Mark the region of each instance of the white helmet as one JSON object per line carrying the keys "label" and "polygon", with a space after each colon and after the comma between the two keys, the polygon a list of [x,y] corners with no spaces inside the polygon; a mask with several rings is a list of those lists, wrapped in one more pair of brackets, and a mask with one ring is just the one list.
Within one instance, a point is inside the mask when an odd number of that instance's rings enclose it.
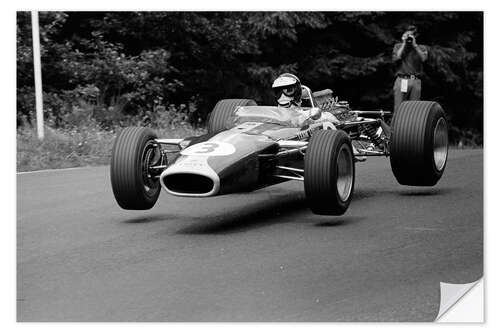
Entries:
{"label": "white helmet", "polygon": [[302,91],[302,87],[300,81],[297,76],[289,73],[282,74],[274,81],[272,86],[275,97],[278,104],[283,107],[289,107],[293,104],[299,107],[301,103]]}

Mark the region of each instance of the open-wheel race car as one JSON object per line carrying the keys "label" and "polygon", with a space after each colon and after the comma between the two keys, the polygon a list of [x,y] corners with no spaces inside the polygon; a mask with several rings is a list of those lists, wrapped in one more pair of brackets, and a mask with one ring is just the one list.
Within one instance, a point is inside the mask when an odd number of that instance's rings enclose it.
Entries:
{"label": "open-wheel race car", "polygon": [[[392,112],[351,110],[347,103],[334,98],[330,89],[314,93],[303,85],[301,107],[287,108],[276,106],[259,106],[251,99],[226,99],[218,102],[209,117],[207,134],[186,138],[158,138],[151,129],[139,127],[125,128],[118,136],[113,147],[111,163],[111,180],[114,196],[121,208],[134,210],[149,209],[153,207],[162,189],[174,196],[205,197],[254,190],[286,181],[294,180],[303,182],[306,200],[313,213],[324,215],[343,215],[350,204],[354,189],[355,177],[355,162],[361,162],[372,156],[389,156],[393,173],[399,184],[413,186],[434,186],[441,177],[446,166],[448,151],[448,134],[445,114],[438,103],[429,101],[407,101],[402,103],[392,117]],[[385,122],[391,119],[390,126]]]}

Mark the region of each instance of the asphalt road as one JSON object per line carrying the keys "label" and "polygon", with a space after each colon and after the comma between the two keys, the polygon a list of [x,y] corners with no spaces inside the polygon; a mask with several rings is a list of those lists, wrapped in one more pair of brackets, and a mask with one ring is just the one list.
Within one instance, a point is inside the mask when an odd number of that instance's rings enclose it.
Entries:
{"label": "asphalt road", "polygon": [[435,188],[411,188],[398,185],[391,172],[388,159],[377,157],[358,165],[354,199],[347,213],[341,217],[322,217],[313,215],[306,207],[301,183],[290,182],[250,193],[201,199],[173,197],[163,192],[154,210],[139,212],[124,211],[117,206],[112,195],[107,166],[17,175],[17,308],[19,321],[433,321],[439,310],[439,282],[468,283],[481,278],[483,269],[483,154],[481,150],[452,151],[444,177]]}

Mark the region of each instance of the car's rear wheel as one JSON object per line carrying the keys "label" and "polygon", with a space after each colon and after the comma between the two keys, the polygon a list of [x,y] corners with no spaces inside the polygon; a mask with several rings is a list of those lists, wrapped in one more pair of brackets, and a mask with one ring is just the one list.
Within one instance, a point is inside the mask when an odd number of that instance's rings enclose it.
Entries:
{"label": "car's rear wheel", "polygon": [[208,124],[208,134],[214,134],[231,127],[230,120],[233,118],[236,108],[242,106],[253,106],[257,105],[254,100],[246,99],[225,99],[219,101],[215,106],[212,112],[209,117]]}
{"label": "car's rear wheel", "polygon": [[153,173],[151,167],[158,163],[161,159],[161,154],[158,144],[154,141],[157,137],[153,131],[147,128],[135,127],[130,127],[124,129],[118,136],[114,144],[112,152],[110,172],[112,189],[116,200],[120,207],[131,210],[143,210],[152,208],[156,202],[159,196],[161,188],[157,175]]}
{"label": "car's rear wheel", "polygon": [[393,173],[399,183],[403,185],[420,186],[433,186],[439,181],[445,169],[448,153],[448,126],[444,111],[438,103],[429,101],[408,101],[401,103],[392,121],[390,148],[390,160]]}
{"label": "car's rear wheel", "polygon": [[316,132],[310,140],[305,156],[304,175],[304,188],[308,204],[313,213],[321,215],[341,215],[345,213],[351,201],[354,188],[355,174],[354,157],[351,142],[349,137],[344,131],[338,130],[322,130]]}

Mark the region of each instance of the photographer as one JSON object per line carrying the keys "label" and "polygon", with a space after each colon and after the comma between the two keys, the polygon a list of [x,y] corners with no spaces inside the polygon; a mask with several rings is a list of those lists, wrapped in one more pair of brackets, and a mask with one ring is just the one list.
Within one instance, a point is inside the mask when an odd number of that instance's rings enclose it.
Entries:
{"label": "photographer", "polygon": [[423,71],[423,62],[427,61],[428,53],[427,46],[417,44],[416,38],[418,35],[416,26],[410,25],[406,30],[402,36],[402,42],[395,45],[393,51],[393,60],[397,65],[396,80],[393,87],[394,93],[394,113],[402,101],[409,100],[419,100],[421,95],[421,82],[420,78]]}

